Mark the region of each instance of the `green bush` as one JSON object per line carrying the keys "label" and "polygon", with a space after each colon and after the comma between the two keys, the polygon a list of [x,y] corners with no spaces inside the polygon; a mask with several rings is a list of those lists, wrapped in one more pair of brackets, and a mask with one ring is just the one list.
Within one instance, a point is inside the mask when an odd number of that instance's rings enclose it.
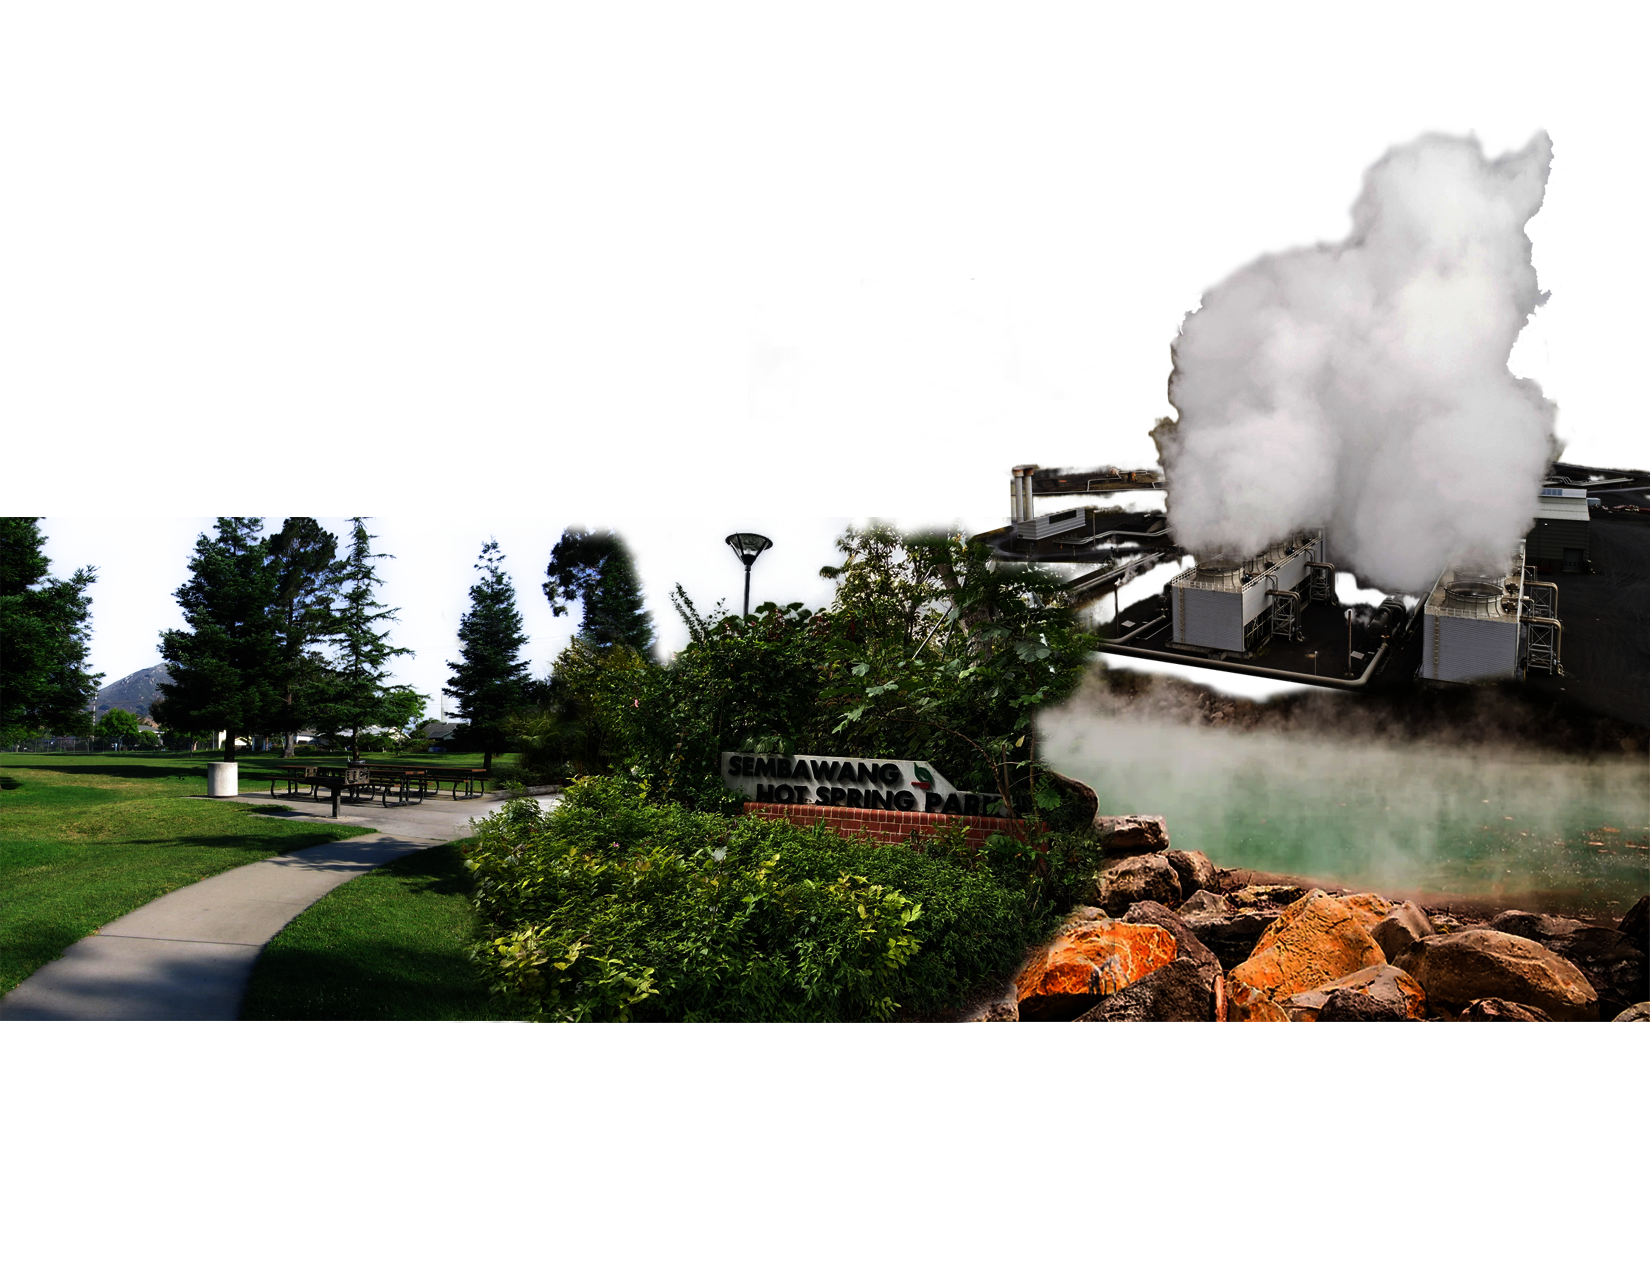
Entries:
{"label": "green bush", "polygon": [[558,808],[546,814],[535,802],[513,801],[481,824],[467,864],[476,879],[476,901],[490,936],[475,953],[497,989],[529,1017],[549,1021],[850,1021],[938,1015],[959,1006],[968,992],[1012,970],[1037,924],[1024,892],[1007,885],[982,859],[971,867],[940,847],[934,853],[843,838],[824,828],[645,804],[638,785],[618,778],[576,781]]}

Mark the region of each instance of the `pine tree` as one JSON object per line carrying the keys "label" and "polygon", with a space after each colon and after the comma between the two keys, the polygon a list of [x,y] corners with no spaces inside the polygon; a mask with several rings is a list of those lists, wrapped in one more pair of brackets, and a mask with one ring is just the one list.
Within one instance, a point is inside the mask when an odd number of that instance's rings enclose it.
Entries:
{"label": "pine tree", "polygon": [[96,580],[94,568],[81,568],[67,581],[50,577],[44,539],[35,517],[4,517],[0,519],[0,736],[15,738],[48,733],[78,733],[90,728],[93,703],[103,676],[86,668],[91,627],[88,589]]}
{"label": "pine tree", "polygon": [[257,537],[263,526],[258,518],[218,518],[216,539],[201,534],[189,564],[192,577],[175,592],[189,628],[163,632],[159,649],[165,660],[169,682],[163,697],[151,704],[151,715],[161,724],[181,731],[222,730],[226,736],[224,759],[234,759],[237,735],[267,732],[279,708],[279,691],[272,678],[277,666],[278,646],[273,615],[278,579],[265,542]]}
{"label": "pine tree", "polygon": [[380,631],[376,626],[395,622],[399,609],[380,607],[375,592],[383,583],[372,563],[376,560],[393,556],[371,552],[372,535],[365,528],[365,518],[353,517],[350,548],[337,567],[337,601],[327,632],[333,652],[324,688],[313,710],[319,724],[333,733],[350,732],[352,759],[359,761],[359,732],[367,727],[401,727],[422,714],[426,699],[409,685],[387,685],[387,664],[394,656],[412,654],[410,649],[390,646],[388,626]]}
{"label": "pine tree", "polygon": [[627,547],[617,535],[609,531],[586,532],[582,527],[568,527],[552,552],[543,589],[555,615],[566,615],[569,603],[579,601],[582,605],[579,639],[604,652],[621,646],[650,657],[655,638],[650,614],[645,609],[640,580]]}
{"label": "pine tree", "polygon": [[273,727],[285,735],[283,756],[294,756],[297,731],[311,724],[315,705],[324,690],[327,665],[316,647],[329,628],[337,570],[337,537],[309,517],[287,517],[280,531],[269,537],[268,549],[277,573],[275,624],[280,660],[276,681],[281,702]]}
{"label": "pine tree", "polygon": [[467,724],[459,731],[461,747],[485,752],[484,765],[489,771],[493,754],[504,749],[508,741],[503,725],[504,717],[525,705],[533,682],[527,675],[528,661],[515,659],[526,639],[512,583],[501,567],[504,558],[495,539],[484,545],[476,569],[484,575],[470,590],[470,609],[460,620],[458,632],[462,662],[448,664],[455,674],[444,688],[457,699],[457,711]]}

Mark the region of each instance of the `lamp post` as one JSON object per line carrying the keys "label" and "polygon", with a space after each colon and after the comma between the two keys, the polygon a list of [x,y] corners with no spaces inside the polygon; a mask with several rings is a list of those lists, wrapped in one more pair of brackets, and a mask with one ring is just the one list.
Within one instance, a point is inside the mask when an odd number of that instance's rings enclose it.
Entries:
{"label": "lamp post", "polygon": [[761,553],[772,546],[773,542],[764,535],[748,533],[735,533],[725,538],[725,543],[731,547],[743,565],[745,570],[744,615],[748,619],[750,600],[750,574],[752,566]]}

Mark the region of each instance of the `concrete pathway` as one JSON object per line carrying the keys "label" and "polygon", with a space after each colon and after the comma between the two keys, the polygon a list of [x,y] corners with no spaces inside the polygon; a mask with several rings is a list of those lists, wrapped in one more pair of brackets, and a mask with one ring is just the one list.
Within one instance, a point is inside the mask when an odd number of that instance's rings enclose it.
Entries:
{"label": "concrete pathway", "polygon": [[[0,1001],[0,1020],[236,1020],[253,967],[266,944],[291,920],[332,889],[408,853],[468,835],[470,819],[496,812],[504,798],[490,796],[454,802],[433,798],[410,806],[349,805],[337,821],[307,811],[308,799],[274,799],[294,809],[270,817],[377,828],[377,833],[324,844],[240,867],[171,892],[106,925],[33,974]],[[252,804],[272,804],[267,794],[245,792],[233,799]],[[557,798],[539,798],[541,805],[551,806]]]}

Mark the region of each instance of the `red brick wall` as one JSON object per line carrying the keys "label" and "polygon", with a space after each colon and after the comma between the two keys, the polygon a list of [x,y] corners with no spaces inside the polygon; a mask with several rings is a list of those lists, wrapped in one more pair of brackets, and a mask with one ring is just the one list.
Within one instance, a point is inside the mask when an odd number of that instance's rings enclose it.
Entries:
{"label": "red brick wall", "polygon": [[804,828],[823,821],[843,836],[861,835],[888,844],[902,843],[952,824],[966,825],[965,842],[971,848],[979,848],[991,834],[998,832],[1013,835],[1014,822],[1007,819],[977,816],[966,818],[936,814],[861,809],[848,807],[744,802],[744,814],[775,819],[784,819]]}

